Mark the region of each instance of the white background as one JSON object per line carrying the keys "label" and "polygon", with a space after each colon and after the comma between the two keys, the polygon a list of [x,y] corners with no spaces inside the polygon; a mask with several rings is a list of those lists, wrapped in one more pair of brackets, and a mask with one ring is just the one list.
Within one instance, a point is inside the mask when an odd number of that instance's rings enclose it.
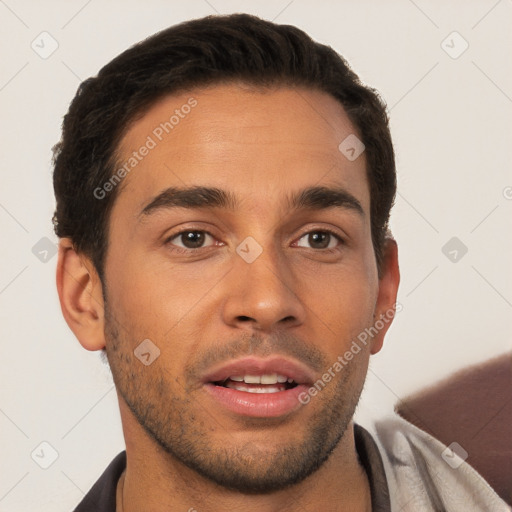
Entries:
{"label": "white background", "polygon": [[[216,13],[248,12],[276,22],[297,25],[318,41],[330,45],[345,56],[362,79],[379,90],[389,106],[398,165],[399,190],[391,227],[399,244],[402,276],[399,300],[404,306],[389,334],[383,351],[372,359],[367,385],[357,415],[360,422],[391,412],[396,401],[458,369],[510,350],[512,294],[512,187],[511,161],[512,75],[509,60],[512,43],[512,4],[511,0],[449,1],[404,0],[370,1],[233,1],[215,0],[169,1],[54,1],[0,0],[0,98],[1,116],[0,217],[1,235],[0,270],[1,381],[0,392],[0,511],[70,511],[77,504],[111,460],[124,447],[115,392],[108,370],[97,355],[81,348],[62,318],[55,288],[56,255],[42,263],[31,250],[45,236],[56,242],[51,223],[54,206],[51,176],[51,147],[60,137],[60,122],[81,80],[95,74],[108,61],[134,43],[179,21]],[[58,459],[47,469],[39,468],[30,454],[44,440],[58,452]],[[60,45],[53,54],[44,60],[30,46],[46,30]],[[468,247],[468,253],[454,263],[444,255],[441,249],[454,235]],[[457,58],[450,57],[462,49],[465,42],[451,32],[457,31],[470,46]]]}

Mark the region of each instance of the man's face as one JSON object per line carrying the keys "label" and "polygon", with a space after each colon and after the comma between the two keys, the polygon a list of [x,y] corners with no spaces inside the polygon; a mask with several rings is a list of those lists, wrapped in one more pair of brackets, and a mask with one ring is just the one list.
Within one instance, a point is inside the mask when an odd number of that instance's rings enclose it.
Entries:
{"label": "man's face", "polygon": [[[120,167],[144,144],[152,146],[123,181],[110,218],[109,245],[105,269],[107,296],[105,311],[106,348],[118,392],[144,430],[165,451],[187,466],[221,485],[247,492],[268,492],[300,481],[324,463],[350,424],[365,378],[371,346],[367,345],[305,406],[298,399],[299,391],[307,390],[348,350],[356,336],[374,323],[379,286],[370,226],[370,202],[364,154],[352,162],[338,149],[340,142],[356,131],[341,107],[331,96],[318,92],[285,88],[263,92],[232,84],[164,98],[131,126],[120,146]],[[232,202],[189,207],[172,205],[164,198],[153,200],[168,188],[200,187],[221,189]],[[341,199],[329,202],[318,192],[305,205],[291,200],[313,186],[345,191]],[[133,352],[147,338],[160,350],[160,356],[146,367]],[[239,382],[268,373],[295,379],[291,383]],[[168,134],[156,129],[179,109],[181,115]],[[192,96],[198,103],[189,109],[184,107]],[[195,198],[216,197],[220,194],[195,194]]]}

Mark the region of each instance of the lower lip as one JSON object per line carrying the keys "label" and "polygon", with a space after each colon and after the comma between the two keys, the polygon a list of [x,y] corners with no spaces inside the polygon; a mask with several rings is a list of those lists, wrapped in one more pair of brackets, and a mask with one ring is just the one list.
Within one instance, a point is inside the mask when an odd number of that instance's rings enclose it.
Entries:
{"label": "lower lip", "polygon": [[209,383],[204,386],[210,395],[227,409],[240,415],[255,417],[279,417],[290,413],[302,406],[298,396],[309,389],[304,385],[298,385],[294,388],[282,391],[271,393],[252,393],[224,387]]}

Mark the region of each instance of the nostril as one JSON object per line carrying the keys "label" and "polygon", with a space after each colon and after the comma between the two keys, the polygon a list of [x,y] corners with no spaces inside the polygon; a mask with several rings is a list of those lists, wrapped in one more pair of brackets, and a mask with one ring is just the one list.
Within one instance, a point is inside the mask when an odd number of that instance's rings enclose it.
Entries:
{"label": "nostril", "polygon": [[250,317],[246,316],[242,316],[244,315],[238,317],[238,319],[242,321],[250,321],[251,319]]}

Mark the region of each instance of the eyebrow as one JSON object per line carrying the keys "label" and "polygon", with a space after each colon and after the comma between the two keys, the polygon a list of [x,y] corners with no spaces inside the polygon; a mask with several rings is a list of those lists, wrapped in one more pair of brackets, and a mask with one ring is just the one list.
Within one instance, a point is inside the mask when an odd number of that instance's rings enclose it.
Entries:
{"label": "eyebrow", "polygon": [[[196,209],[201,208],[222,208],[235,211],[239,204],[235,195],[228,191],[216,187],[195,186],[185,188],[171,187],[164,190],[145,205],[139,214],[139,218],[146,218],[152,214],[163,209],[180,208]],[[312,186],[287,196],[286,201],[288,208],[297,210],[306,209],[319,210],[337,208],[354,212],[364,217],[364,211],[362,205],[354,196],[344,189],[340,187]]]}

